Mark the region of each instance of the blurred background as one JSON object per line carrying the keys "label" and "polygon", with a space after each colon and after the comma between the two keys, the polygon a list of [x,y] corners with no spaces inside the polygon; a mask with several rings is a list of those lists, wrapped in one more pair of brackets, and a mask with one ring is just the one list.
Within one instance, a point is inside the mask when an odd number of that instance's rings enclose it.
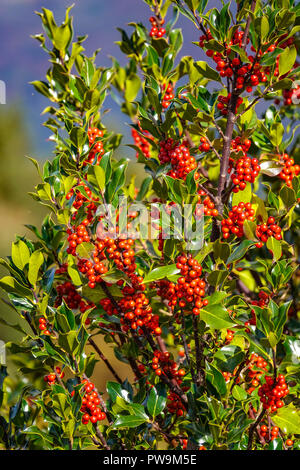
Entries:
{"label": "blurred background", "polygon": [[[111,66],[110,56],[115,56],[120,63],[124,64],[126,60],[115,43],[120,37],[117,27],[125,29],[130,21],[142,22],[149,28],[150,9],[142,0],[46,0],[0,0],[0,41],[1,45],[0,66],[0,80],[4,81],[6,86],[6,104],[0,104],[0,256],[4,257],[10,253],[11,244],[17,234],[22,236],[28,232],[23,224],[31,224],[39,226],[44,214],[44,209],[27,194],[39,181],[35,168],[25,156],[30,156],[41,162],[51,158],[53,145],[48,139],[50,131],[42,125],[45,117],[40,114],[48,104],[47,99],[37,93],[29,83],[34,80],[43,80],[48,67],[48,56],[31,36],[42,32],[40,18],[34,13],[44,7],[52,10],[58,23],[63,21],[65,14],[65,8],[74,3],[74,7],[71,13],[74,17],[74,28],[76,36],[88,34],[88,38],[84,45],[88,55],[92,55],[95,49],[101,48],[96,65]],[[110,129],[125,134],[121,154],[135,161],[135,152],[124,145],[132,142],[129,127],[115,102],[109,99],[104,104],[112,110],[105,119],[104,124]],[[199,36],[196,29],[190,27],[190,21],[181,16],[178,26],[184,29],[185,39],[183,55],[194,55],[196,60],[201,59],[201,50],[192,44]],[[0,340],[6,341],[17,340],[18,332],[0,324]],[[13,324],[18,321],[16,314],[0,301],[0,316]],[[112,378],[103,367],[98,366],[100,370],[98,380],[99,389],[104,381]],[[133,170],[141,174],[142,170],[141,166],[134,165]],[[121,364],[122,369],[121,374],[125,379],[127,372]],[[1,277],[6,273],[0,266]],[[214,2],[215,7],[221,2]]]}

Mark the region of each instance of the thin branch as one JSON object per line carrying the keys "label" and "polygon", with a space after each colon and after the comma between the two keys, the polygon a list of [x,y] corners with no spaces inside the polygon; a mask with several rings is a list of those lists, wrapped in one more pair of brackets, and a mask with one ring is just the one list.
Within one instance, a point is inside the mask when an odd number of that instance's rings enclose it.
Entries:
{"label": "thin branch", "polygon": [[[257,426],[255,430],[259,439],[261,444],[264,445],[266,444],[266,442],[264,438],[261,434],[260,428]],[[249,410],[250,417],[253,419],[255,419],[255,415],[254,411],[252,407],[250,407]]]}
{"label": "thin branch", "polygon": [[199,386],[203,384],[203,380],[202,357],[202,353],[198,329],[198,319],[196,315],[193,315],[192,321],[193,321],[194,336],[196,355],[196,360],[197,380],[197,385]]}
{"label": "thin branch", "polygon": [[262,94],[257,97],[241,112],[236,116],[236,120],[237,120],[244,114],[252,108],[257,102],[265,97],[268,93],[271,87],[271,85],[269,85],[264,91]]}
{"label": "thin branch", "polygon": [[96,434],[100,441],[103,446],[106,450],[110,450],[110,448],[107,443],[102,433],[97,426],[96,428],[95,426],[95,430]]}
{"label": "thin branch", "polygon": [[250,426],[249,431],[249,438],[248,443],[247,450],[252,450],[253,439],[254,437],[254,433],[259,423],[260,423],[264,416],[266,412],[266,409],[263,409],[257,417],[254,423]]}
{"label": "thin branch", "polygon": [[182,333],[180,333],[180,335],[184,348],[186,359],[191,372],[192,377],[195,384],[196,385],[197,380],[195,375],[194,373],[194,369],[191,363],[191,360],[185,334],[184,332],[185,330],[185,320],[183,311],[181,308],[182,331]]}
{"label": "thin branch", "polygon": [[107,367],[114,376],[119,383],[122,384],[122,380],[117,373],[109,361],[104,355],[98,346],[90,336],[89,341],[90,344],[95,350],[104,363],[105,363]]}
{"label": "thin branch", "polygon": [[[242,49],[245,49],[247,45],[247,40],[248,38],[251,21],[251,15],[249,15],[247,20],[246,25],[244,32],[244,35],[242,41]],[[250,8],[252,13],[254,12],[256,5],[256,0],[252,0],[251,8]]]}

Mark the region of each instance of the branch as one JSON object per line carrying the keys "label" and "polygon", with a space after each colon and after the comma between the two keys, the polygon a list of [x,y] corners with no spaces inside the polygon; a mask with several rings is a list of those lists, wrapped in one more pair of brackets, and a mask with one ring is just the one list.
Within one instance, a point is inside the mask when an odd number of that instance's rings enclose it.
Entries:
{"label": "branch", "polygon": [[195,384],[195,386],[197,382],[196,375],[195,377],[193,366],[192,366],[187,343],[185,333],[184,334],[185,328],[185,320],[183,310],[181,309],[182,328],[182,332],[180,335],[184,348],[186,359],[191,372],[192,377]]}
{"label": "branch", "polygon": [[[255,430],[257,434],[262,445],[265,445],[266,443],[265,439],[261,436],[261,432],[259,428],[260,427],[256,427],[256,429]],[[251,406],[249,410],[250,416],[253,419],[255,419],[255,414],[252,407]]]}
{"label": "branch", "polygon": [[252,108],[259,100],[264,98],[268,93],[271,87],[271,85],[269,85],[260,96],[256,97],[243,111],[236,116],[236,120],[237,120],[244,114]]}
{"label": "branch", "polygon": [[198,386],[203,385],[204,379],[204,377],[202,365],[202,349],[200,344],[200,340],[198,332],[198,318],[193,313],[193,319],[192,317],[194,332],[194,337],[196,353],[196,359],[197,379],[197,384]]}
{"label": "branch", "polygon": [[93,347],[103,361],[119,383],[122,384],[122,380],[121,379],[109,361],[104,355],[98,346],[90,336],[89,341],[90,345]]}
{"label": "branch", "polygon": [[[247,42],[249,31],[250,26],[251,22],[251,15],[249,15],[247,21],[246,25],[242,42],[242,48],[245,49],[247,45]],[[256,5],[256,0],[252,0],[251,8],[251,12],[253,13],[255,9]]]}
{"label": "branch", "polygon": [[250,426],[249,431],[249,437],[247,450],[252,450],[252,446],[254,434],[254,432],[266,413],[266,409],[263,409],[259,415],[257,417],[255,422]]}

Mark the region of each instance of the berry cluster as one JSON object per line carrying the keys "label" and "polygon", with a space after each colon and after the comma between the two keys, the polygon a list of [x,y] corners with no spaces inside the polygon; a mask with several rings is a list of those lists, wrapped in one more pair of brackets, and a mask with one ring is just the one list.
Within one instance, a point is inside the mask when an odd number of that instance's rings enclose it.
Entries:
{"label": "berry cluster", "polygon": [[228,344],[233,340],[235,332],[231,330],[227,330],[225,338],[225,343]]}
{"label": "berry cluster", "polygon": [[238,136],[233,139],[232,140],[231,145],[232,149],[235,153],[242,152],[244,157],[246,155],[250,148],[252,143],[250,139],[246,138],[243,139],[239,136]]}
{"label": "berry cluster", "polygon": [[63,283],[56,286],[57,294],[57,298],[56,298],[54,306],[57,307],[64,301],[69,308],[74,310],[79,308],[81,313],[83,313],[90,308],[95,307],[95,305],[91,302],[84,300],[81,296],[77,291],[75,286],[69,281]]}
{"label": "berry cluster", "polygon": [[232,376],[232,373],[225,371],[223,371],[222,374],[224,378],[226,383],[228,383],[230,380]]}
{"label": "berry cluster", "polygon": [[72,254],[74,257],[76,254],[76,247],[82,243],[85,242],[90,242],[90,237],[87,228],[88,224],[89,226],[89,221],[88,219],[84,219],[76,228],[74,227],[67,229],[68,238],[67,239],[69,243],[69,247],[67,248],[67,252],[68,254]]}
{"label": "berry cluster", "polygon": [[287,106],[289,106],[293,104],[292,98],[294,97],[298,100],[300,100],[300,85],[296,84],[290,89],[283,90],[284,105]]}
{"label": "berry cluster", "polygon": [[[204,215],[207,216],[214,216],[214,217],[218,215],[218,211],[215,207],[214,203],[208,195],[206,195],[205,191],[199,188],[198,193],[198,202],[199,204],[203,204],[204,208]],[[200,217],[202,213],[199,212],[196,207],[196,210],[195,215]]]}
{"label": "berry cluster", "polygon": [[[108,298],[101,299],[100,303],[104,310],[109,315],[121,315],[120,321],[123,331],[127,332],[130,330],[137,331],[139,335],[144,335],[147,330],[156,335],[159,336],[162,332],[159,326],[159,316],[152,313],[152,308],[149,304],[149,300],[142,291],[146,289],[143,283],[143,278],[133,273],[132,272],[130,277],[133,287],[125,285],[122,289],[123,297],[114,303]],[[122,285],[124,281],[119,281],[118,285]]]}
{"label": "berry cluster", "polygon": [[82,399],[82,405],[80,410],[83,414],[82,419],[82,424],[88,424],[89,421],[95,425],[98,421],[103,421],[106,417],[106,415],[99,406],[100,404],[100,400],[96,391],[94,391],[94,384],[86,379],[82,379],[82,383],[84,383],[84,389],[85,393]]}
{"label": "berry cluster", "polygon": [[[75,212],[72,217],[73,220],[75,220],[77,211],[85,204],[88,202],[85,208],[86,210],[86,216],[89,221],[92,219],[97,208],[95,202],[99,201],[99,198],[92,195],[92,191],[90,189],[87,185],[83,183],[79,183],[76,189],[72,188],[67,194],[65,199],[70,200],[75,196],[72,206],[75,210]],[[85,193],[81,192],[81,189]]]}
{"label": "berry cluster", "polygon": [[55,368],[56,373],[51,373],[47,375],[44,376],[44,381],[48,383],[49,386],[53,386],[56,382],[57,378],[57,374],[61,379],[63,378],[65,374],[64,373],[59,366]]}
{"label": "berry cluster", "polygon": [[89,153],[88,158],[83,162],[83,166],[86,166],[88,164],[99,164],[102,157],[105,152],[102,141],[95,140],[103,137],[104,133],[103,131],[95,127],[88,129],[88,135],[89,143],[92,148],[90,152]]}
{"label": "berry cluster", "polygon": [[150,37],[156,38],[160,38],[164,36],[166,32],[165,28],[162,27],[165,22],[164,19],[161,19],[153,16],[149,18],[149,20],[152,26],[150,31],[149,33]]}
{"label": "berry cluster", "polygon": [[247,391],[250,394],[260,385],[262,376],[268,371],[268,365],[264,358],[255,353],[252,353],[248,366],[246,380],[249,385],[250,383],[250,385]]}
{"label": "berry cluster", "polygon": [[201,145],[200,143],[199,150],[202,152],[208,152],[210,149],[210,145],[205,137],[201,137],[200,139]]}
{"label": "berry cluster", "polygon": [[185,408],[180,398],[177,394],[173,392],[169,392],[167,398],[167,406],[168,412],[172,414],[176,414],[177,417],[182,417],[185,413]]}
{"label": "berry cluster", "polygon": [[[261,426],[260,424],[260,433],[261,437],[265,438],[272,441],[278,437],[279,429],[279,427],[275,426],[270,427],[270,430],[269,428],[266,424],[262,424]],[[270,439],[269,438],[270,435]]]}
{"label": "berry cluster", "polygon": [[[158,156],[161,164],[164,165],[171,162],[172,169],[168,173],[169,176],[180,179],[185,179],[187,174],[198,167],[195,158],[191,156],[188,148],[185,144],[176,143],[173,139],[170,138],[165,141],[160,142],[160,151]],[[195,175],[195,179],[199,179],[199,175],[196,171]]]}
{"label": "berry cluster", "polygon": [[169,108],[168,107],[173,99],[174,99],[174,88],[172,84],[173,83],[168,83],[168,85],[164,84],[162,86],[162,105],[163,109]]}
{"label": "berry cluster", "polygon": [[261,224],[257,225],[256,230],[256,235],[259,240],[260,240],[256,245],[257,248],[261,248],[263,245],[263,243],[267,242],[267,241],[269,237],[273,237],[277,240],[281,240],[282,238],[280,225],[279,227],[276,223],[275,225],[275,221],[274,217],[269,217],[266,223]]}
{"label": "berry cluster", "polygon": [[244,233],[243,231],[243,227],[245,220],[253,221],[255,212],[250,203],[245,203],[241,202],[237,205],[233,206],[231,211],[229,211],[228,218],[222,220],[221,225],[222,223],[222,227],[223,239],[228,239],[232,233],[239,238],[243,237]]}
{"label": "berry cluster", "polygon": [[[248,92],[252,92],[252,87],[267,81],[267,78],[264,71],[260,65],[255,61],[258,59],[250,55],[248,57],[249,63],[246,64],[242,64],[240,59],[232,53],[231,46],[237,45],[242,48],[244,33],[245,32],[237,30],[234,34],[232,39],[228,44],[224,44],[225,49],[223,53],[214,51],[207,48],[206,55],[212,58],[217,65],[216,69],[219,73],[221,77],[231,77],[235,76],[236,82],[236,88],[241,90],[245,88]],[[206,46],[206,42],[211,39],[211,34],[209,28],[206,34],[202,35],[199,43],[200,47],[205,48]],[[249,38],[247,38],[247,45],[249,42]]]}
{"label": "berry cluster", "polygon": [[[137,330],[139,334],[143,335],[146,329],[159,336],[162,332],[159,326],[159,319],[158,315],[153,315],[152,308],[149,304],[149,300],[144,293],[134,293],[134,289],[129,287],[125,287],[122,292],[128,294],[119,301],[118,305],[124,314],[120,321],[124,332],[130,331],[128,329]],[[131,295],[127,293],[131,291]]]}
{"label": "berry cluster", "polygon": [[179,255],[177,259],[176,267],[180,270],[181,275],[178,279],[176,284],[171,283],[166,293],[169,300],[169,305],[173,310],[177,304],[181,309],[186,308],[187,304],[192,304],[191,308],[193,315],[199,315],[202,307],[208,303],[207,300],[203,300],[205,293],[205,287],[206,285],[204,280],[200,278],[202,272],[202,268],[198,261],[191,256]]}
{"label": "berry cluster", "polygon": [[81,273],[87,275],[89,280],[88,285],[91,289],[95,288],[97,283],[101,282],[102,280],[101,276],[108,272],[108,267],[103,264],[98,256],[98,249],[96,246],[92,255],[93,260],[79,259],[78,264],[78,268]]}
{"label": "berry cluster", "polygon": [[284,375],[280,374],[275,381],[273,376],[266,376],[265,379],[266,382],[259,388],[258,393],[264,409],[270,409],[273,413],[279,408],[283,407],[284,405],[282,398],[288,395],[289,391],[288,386],[286,383]]}
{"label": "berry cluster", "polygon": [[143,281],[143,278],[135,275],[136,266],[135,259],[135,252],[133,248],[134,243],[134,239],[113,239],[106,237],[105,239],[98,242],[97,247],[101,253],[102,259],[106,259],[113,260],[117,268],[122,271],[126,273],[130,278],[133,286],[140,289],[142,288],[141,285]]}
{"label": "berry cluster", "polygon": [[[134,129],[132,129],[131,133],[134,140],[134,144],[140,149],[145,157],[146,158],[150,158],[150,143],[143,137]],[[147,131],[142,131],[144,135],[148,135]],[[139,155],[139,152],[136,152],[136,156],[138,159]]]}
{"label": "berry cluster", "polygon": [[287,186],[292,187],[292,179],[300,173],[300,166],[296,164],[296,166],[294,160],[294,159],[289,157],[289,155],[285,153],[286,154],[280,155],[279,154],[279,158],[284,167],[280,173],[279,178],[285,182]]}
{"label": "berry cluster", "polygon": [[185,369],[179,369],[177,363],[171,359],[169,352],[163,352],[156,350],[153,357],[152,362],[152,368],[158,376],[162,375],[167,375],[170,379],[175,377],[175,379],[179,378],[179,383],[181,378],[185,375]]}
{"label": "berry cluster", "polygon": [[39,329],[43,335],[45,335],[49,336],[51,333],[51,326],[49,322],[43,316],[39,318]]}
{"label": "berry cluster", "polygon": [[[232,50],[231,46],[237,45],[243,47],[244,32],[236,30],[232,39],[228,44],[224,43],[224,52],[217,52],[211,49],[206,49],[206,55],[214,60],[217,66],[216,68],[221,77],[227,77],[233,79],[237,90],[245,90],[249,93],[253,92],[253,87],[268,81],[268,77],[271,71],[271,66],[264,66],[260,64],[260,59],[266,54],[270,54],[278,47],[283,49],[289,46],[295,40],[291,38],[284,42],[280,38],[275,44],[271,44],[264,52],[255,49],[252,45],[251,50],[256,55],[247,55],[248,62],[243,64],[240,59],[235,54]],[[199,45],[203,48],[209,47],[208,41],[213,38],[208,28],[206,33],[200,37]],[[275,77],[279,75],[279,60],[280,54],[276,59],[276,64],[274,73]],[[249,44],[249,38],[247,38],[246,44]]]}
{"label": "berry cluster", "polygon": [[[230,92],[227,96],[219,95],[217,99],[218,103],[217,104],[217,108],[220,110],[222,115],[226,116],[228,113],[228,105],[231,97],[231,93]],[[238,97],[235,109],[235,113],[237,113],[239,107],[242,103],[244,98]]]}
{"label": "berry cluster", "polygon": [[[252,301],[251,302],[252,305],[254,305],[258,306],[262,308],[266,306],[268,304],[269,300],[269,295],[263,291],[260,291],[259,294],[259,299],[257,302],[256,300]],[[248,327],[251,325],[256,325],[256,316],[255,311],[253,308],[250,313],[252,315],[251,316],[249,320],[245,322],[245,326],[247,327],[246,332],[250,332],[250,330]]]}
{"label": "berry cluster", "polygon": [[234,172],[231,174],[231,178],[234,185],[233,192],[236,193],[239,191],[243,191],[246,187],[247,182],[253,183],[258,175],[260,170],[258,159],[254,158],[252,159],[247,156],[246,157],[242,157],[235,161],[234,159],[230,158],[229,163],[228,173]]}

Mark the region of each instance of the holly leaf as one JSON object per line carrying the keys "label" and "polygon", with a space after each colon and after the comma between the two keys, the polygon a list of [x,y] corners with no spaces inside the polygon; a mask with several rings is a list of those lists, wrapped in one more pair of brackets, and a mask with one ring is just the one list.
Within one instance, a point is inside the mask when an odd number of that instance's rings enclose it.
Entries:
{"label": "holly leaf", "polygon": [[147,403],[147,408],[151,416],[154,417],[161,413],[164,409],[166,404],[166,392],[164,387],[158,386],[160,385],[159,383],[156,387],[152,387],[149,396]]}
{"label": "holly leaf", "polygon": [[278,409],[276,415],[272,415],[272,419],[277,426],[281,429],[283,433],[290,434],[299,433],[300,425],[300,416],[299,411],[295,408],[293,404],[289,404],[289,405],[282,408]]}

